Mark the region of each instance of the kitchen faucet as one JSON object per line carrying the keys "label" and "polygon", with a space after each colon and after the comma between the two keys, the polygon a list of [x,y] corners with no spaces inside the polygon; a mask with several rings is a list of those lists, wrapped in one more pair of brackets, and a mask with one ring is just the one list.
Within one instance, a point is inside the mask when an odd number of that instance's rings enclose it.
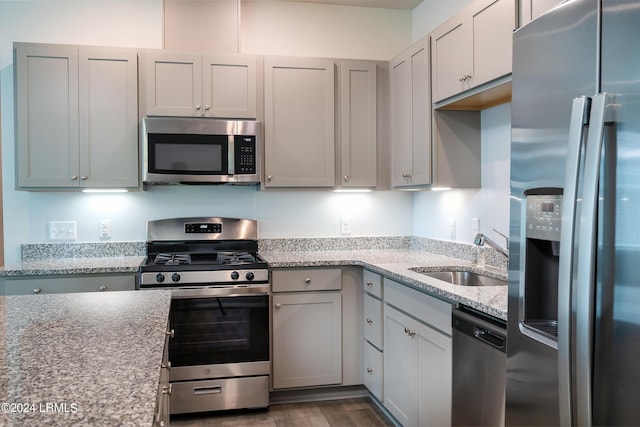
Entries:
{"label": "kitchen faucet", "polygon": [[494,249],[498,251],[507,258],[509,257],[508,249],[509,245],[509,241],[508,237],[498,231],[494,229],[492,229],[506,239],[507,245],[506,249],[503,248],[495,242],[483,234],[481,233],[476,234],[474,241],[474,244],[480,246],[487,245]]}

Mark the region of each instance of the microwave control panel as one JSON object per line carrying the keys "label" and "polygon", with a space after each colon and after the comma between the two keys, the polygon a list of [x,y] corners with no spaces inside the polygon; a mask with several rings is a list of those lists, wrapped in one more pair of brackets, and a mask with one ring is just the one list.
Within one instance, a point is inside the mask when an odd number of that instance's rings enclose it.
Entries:
{"label": "microwave control panel", "polygon": [[235,174],[253,174],[257,173],[256,168],[257,163],[256,142],[256,136],[236,135],[234,140],[235,150]]}

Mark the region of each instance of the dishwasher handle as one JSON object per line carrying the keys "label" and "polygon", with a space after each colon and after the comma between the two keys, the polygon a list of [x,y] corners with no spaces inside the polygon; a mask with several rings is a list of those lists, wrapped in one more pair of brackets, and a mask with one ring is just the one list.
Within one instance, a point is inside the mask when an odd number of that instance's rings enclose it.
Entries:
{"label": "dishwasher handle", "polygon": [[452,312],[452,326],[454,330],[483,342],[501,352],[506,353],[506,322],[474,312],[470,312],[466,307],[462,307],[462,309],[454,308]]}
{"label": "dishwasher handle", "polygon": [[478,339],[498,349],[503,350],[505,346],[506,341],[504,337],[498,335],[489,330],[481,328],[476,325],[474,328],[474,336]]}

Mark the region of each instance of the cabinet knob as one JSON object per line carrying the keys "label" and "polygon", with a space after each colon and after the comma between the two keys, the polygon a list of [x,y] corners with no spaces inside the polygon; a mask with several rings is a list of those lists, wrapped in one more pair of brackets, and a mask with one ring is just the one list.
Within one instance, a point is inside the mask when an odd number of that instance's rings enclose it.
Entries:
{"label": "cabinet knob", "polygon": [[369,367],[368,366],[367,371],[370,375],[373,371],[373,369]]}
{"label": "cabinet knob", "polygon": [[210,106],[209,105],[205,105],[204,109],[206,110],[204,111],[209,111],[210,110]]}
{"label": "cabinet knob", "polygon": [[38,294],[42,292],[42,289],[39,287],[38,287],[34,289],[33,292],[34,294]]}
{"label": "cabinet knob", "polygon": [[167,330],[166,335],[167,335],[172,338],[176,337],[175,336],[175,331],[176,330],[172,329],[168,331]]}
{"label": "cabinet knob", "polygon": [[350,180],[350,176],[349,175],[345,175],[344,177],[344,181],[348,182]]}
{"label": "cabinet knob", "polygon": [[373,322],[373,319],[369,318],[367,318],[366,321],[370,326]]}
{"label": "cabinet knob", "polygon": [[195,104],[195,109],[199,111],[201,108],[201,107],[198,103],[196,106]]}
{"label": "cabinet knob", "polygon": [[107,288],[106,285],[101,285],[99,288],[100,291],[106,291]]}
{"label": "cabinet knob", "polygon": [[88,176],[87,178],[87,175],[81,175],[80,178],[82,180],[87,180]]}
{"label": "cabinet knob", "polygon": [[171,395],[172,389],[172,384],[167,385],[169,386],[163,386],[162,389],[162,393],[167,395]]}
{"label": "cabinet knob", "polygon": [[372,287],[373,286],[373,282],[369,281],[367,282],[367,286]]}
{"label": "cabinet knob", "polygon": [[275,309],[279,310],[281,308],[281,304],[280,303],[276,303],[275,305]]}
{"label": "cabinet knob", "polygon": [[268,175],[267,177],[267,181],[271,181],[272,179],[272,175]]}
{"label": "cabinet knob", "polygon": [[76,175],[71,175],[71,180],[77,180],[78,176]]}
{"label": "cabinet knob", "polygon": [[304,279],[304,282],[307,284],[311,283],[311,278],[308,277]]}
{"label": "cabinet knob", "polygon": [[459,82],[463,82],[465,80],[465,76],[461,76],[458,78]]}
{"label": "cabinet knob", "polygon": [[403,174],[402,177],[406,179],[409,179],[413,176],[410,174]]}

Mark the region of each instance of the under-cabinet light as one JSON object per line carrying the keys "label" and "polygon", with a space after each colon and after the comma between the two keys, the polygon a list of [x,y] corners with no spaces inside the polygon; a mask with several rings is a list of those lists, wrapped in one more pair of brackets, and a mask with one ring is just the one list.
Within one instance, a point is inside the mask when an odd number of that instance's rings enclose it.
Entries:
{"label": "under-cabinet light", "polygon": [[370,189],[363,188],[361,189],[337,189],[333,190],[333,192],[338,193],[368,193],[373,191]]}
{"label": "under-cabinet light", "polygon": [[126,193],[129,191],[125,189],[83,189],[82,192],[87,193]]}

